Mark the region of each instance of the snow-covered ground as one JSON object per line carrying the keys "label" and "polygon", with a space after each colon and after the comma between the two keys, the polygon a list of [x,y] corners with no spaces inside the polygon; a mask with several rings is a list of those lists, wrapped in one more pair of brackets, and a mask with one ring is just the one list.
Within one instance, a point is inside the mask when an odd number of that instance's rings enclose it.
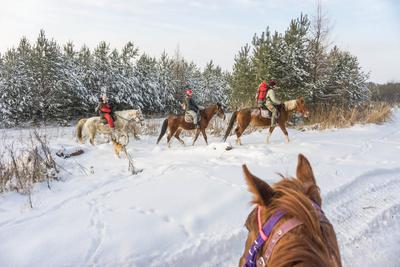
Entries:
{"label": "snow-covered ground", "polygon": [[[285,145],[281,130],[274,131],[271,144],[265,145],[266,130],[242,137],[243,146],[227,151],[217,138],[210,138],[212,143],[207,147],[200,136],[197,146],[182,146],[175,140],[171,149],[166,147],[165,140],[159,145],[155,145],[155,137],[143,136],[141,141],[130,141],[129,152],[133,155],[136,166],[144,171],[134,176],[129,174],[127,160],[117,159],[110,144],[91,145],[79,145],[74,141],[72,128],[49,129],[50,143],[55,152],[62,146],[68,149],[83,148],[86,153],[77,157],[57,160],[62,167],[63,182],[52,182],[50,191],[45,184],[34,187],[33,199],[34,209],[30,208],[26,197],[15,193],[8,193],[0,196],[0,266],[163,266],[236,266],[244,247],[246,232],[243,225],[250,208],[249,203],[251,196],[246,190],[240,166],[246,162],[252,172],[271,183],[279,180],[278,172],[289,175],[294,175],[298,153],[302,153],[308,157],[312,165],[323,196],[323,208],[336,229],[344,266],[400,266],[400,111],[396,109],[393,121],[383,125],[366,125],[343,129],[300,132],[289,129],[290,143]],[[26,135],[26,131],[8,130],[2,133],[7,141],[18,140],[18,135]],[[227,139],[234,144],[234,136]]]}

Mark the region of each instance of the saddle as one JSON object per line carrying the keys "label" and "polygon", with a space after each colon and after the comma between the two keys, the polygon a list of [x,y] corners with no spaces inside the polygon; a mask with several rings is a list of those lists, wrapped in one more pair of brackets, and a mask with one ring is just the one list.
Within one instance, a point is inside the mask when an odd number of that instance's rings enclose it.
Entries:
{"label": "saddle", "polygon": [[[251,113],[252,116],[258,117],[266,119],[271,119],[272,115],[272,112],[267,109],[259,108],[255,108],[257,109],[253,109]],[[280,113],[281,112],[277,111],[276,119],[278,119],[280,115]]]}
{"label": "saddle", "polygon": [[185,122],[189,123],[193,123],[193,118],[191,114],[187,112],[185,112],[184,117]]}
{"label": "saddle", "polygon": [[[184,117],[185,122],[188,123],[194,123],[194,118],[192,116],[189,112],[185,112]],[[200,110],[202,110],[205,108],[200,106],[199,105],[199,110],[196,112],[198,117],[199,120],[200,118]]]}
{"label": "saddle", "polygon": [[[100,123],[104,125],[107,125],[108,123],[106,119],[104,118],[104,114],[100,114]],[[116,114],[111,113],[111,117],[114,123],[116,122],[117,118],[118,117],[114,115]]]}

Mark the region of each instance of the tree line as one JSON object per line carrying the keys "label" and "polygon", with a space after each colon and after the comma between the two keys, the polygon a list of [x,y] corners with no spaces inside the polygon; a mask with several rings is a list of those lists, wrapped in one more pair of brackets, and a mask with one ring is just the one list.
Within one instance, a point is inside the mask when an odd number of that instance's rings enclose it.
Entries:
{"label": "tree line", "polygon": [[60,45],[55,41],[46,37],[43,29],[36,40],[32,45],[24,36],[20,41],[19,45],[0,55],[0,121],[2,126],[13,126],[28,122],[53,121],[64,123],[81,116],[94,115],[94,109],[101,94],[106,93],[112,101],[115,109],[139,108],[146,114],[181,113],[180,105],[187,83],[193,89],[196,100],[202,105],[218,102],[233,109],[243,106],[253,106],[255,102],[255,94],[259,84],[263,80],[275,79],[279,88],[276,93],[285,101],[302,95],[309,105],[334,104],[344,107],[353,107],[371,99],[376,99],[376,88],[367,83],[368,74],[363,72],[356,57],[329,42],[329,28],[319,4],[317,14],[311,21],[306,14],[292,20],[284,33],[272,32],[268,27],[260,34],[255,34],[250,44],[245,44],[235,56],[232,73],[224,71],[211,60],[203,69],[184,59],[178,50],[172,57],[164,52],[158,59],[140,52],[133,42],[129,42],[121,49],[112,49],[108,43],[102,41],[92,50],[85,45],[77,50],[72,42]]}
{"label": "tree line", "polygon": [[17,47],[10,49],[0,56],[0,119],[2,126],[13,126],[28,122],[54,121],[65,123],[74,118],[94,114],[94,109],[101,94],[107,94],[116,110],[134,108],[139,108],[145,113],[158,114],[175,113],[180,112],[180,103],[183,98],[184,88],[188,85],[192,88],[197,101],[203,105],[213,102],[228,103],[229,91],[228,79],[229,73],[224,72],[210,60],[202,70],[195,64],[184,59],[180,54],[178,49],[174,56],[170,56],[164,52],[158,59],[144,53],[140,54],[138,49],[133,42],[128,42],[121,50],[111,49],[109,44],[101,41],[96,48],[92,50],[85,46],[77,51],[71,41],[61,47],[55,40],[51,40],[46,37],[44,30],[41,30],[35,43],[31,44],[24,36]]}
{"label": "tree line", "polygon": [[329,103],[349,107],[360,104],[370,99],[371,93],[367,86],[368,74],[363,72],[356,57],[345,51],[340,50],[337,46],[331,44],[328,39],[329,27],[319,5],[317,14],[312,23],[307,15],[302,15],[298,18],[292,20],[284,33],[276,32],[272,33],[269,28],[260,34],[255,34],[251,43],[243,46],[235,57],[232,75],[230,81],[232,93],[230,101],[233,106],[253,105],[256,89],[262,80],[275,79],[279,88],[277,92],[281,98],[287,100],[303,96],[310,105]]}

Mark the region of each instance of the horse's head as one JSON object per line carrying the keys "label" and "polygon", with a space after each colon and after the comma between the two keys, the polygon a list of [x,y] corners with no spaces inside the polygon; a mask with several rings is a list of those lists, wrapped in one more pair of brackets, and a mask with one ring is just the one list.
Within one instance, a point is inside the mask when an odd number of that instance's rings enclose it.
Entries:
{"label": "horse's head", "polygon": [[244,253],[240,259],[239,266],[260,266],[256,262],[264,266],[292,266],[295,262],[302,266],[340,266],[340,256],[334,231],[332,227],[320,208],[321,198],[312,169],[307,159],[301,153],[298,158],[297,173],[297,178],[285,178],[272,186],[255,176],[243,165],[244,176],[249,190],[253,195],[252,203],[258,205],[248,216],[245,223],[248,233]]}
{"label": "horse's head", "polygon": [[217,106],[217,110],[216,113],[218,117],[223,119],[224,121],[226,117],[224,112],[223,109],[222,105],[219,103],[217,103],[216,106]]}
{"label": "horse's head", "polygon": [[141,126],[145,125],[144,124],[144,118],[142,113],[140,109],[136,110],[131,110],[128,114],[129,120],[133,120]]}
{"label": "horse's head", "polygon": [[301,114],[306,118],[309,116],[309,111],[305,104],[304,98],[302,97],[296,99],[296,112],[300,113]]}

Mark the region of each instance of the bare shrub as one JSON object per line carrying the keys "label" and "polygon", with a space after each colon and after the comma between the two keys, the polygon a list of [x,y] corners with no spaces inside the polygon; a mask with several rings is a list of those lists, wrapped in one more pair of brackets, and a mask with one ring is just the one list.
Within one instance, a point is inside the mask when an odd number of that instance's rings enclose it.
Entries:
{"label": "bare shrub", "polygon": [[46,181],[49,188],[50,188],[50,180],[58,180],[58,167],[51,154],[45,137],[40,136],[35,130],[30,136],[28,148],[22,149],[15,149],[14,145],[10,145],[2,152],[2,156],[0,160],[0,193],[10,191],[14,191],[28,195],[31,207],[32,207],[31,194],[31,189],[35,183]]}
{"label": "bare shrub", "polygon": [[150,119],[146,119],[143,127],[140,127],[140,133],[146,135],[157,136],[159,133],[161,129],[162,124],[164,120],[165,119],[155,118],[148,118]]}

